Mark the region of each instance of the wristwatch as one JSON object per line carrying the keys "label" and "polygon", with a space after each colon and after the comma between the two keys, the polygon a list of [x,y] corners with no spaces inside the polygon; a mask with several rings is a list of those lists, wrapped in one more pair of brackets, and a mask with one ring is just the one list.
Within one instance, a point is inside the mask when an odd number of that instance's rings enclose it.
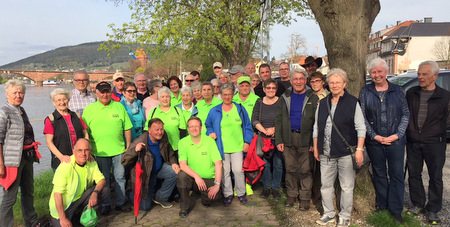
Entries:
{"label": "wristwatch", "polygon": [[214,184],[217,185],[221,186],[220,185],[220,182],[219,182],[215,180],[214,179]]}
{"label": "wristwatch", "polygon": [[99,194],[99,191],[98,190],[94,190],[93,192]]}

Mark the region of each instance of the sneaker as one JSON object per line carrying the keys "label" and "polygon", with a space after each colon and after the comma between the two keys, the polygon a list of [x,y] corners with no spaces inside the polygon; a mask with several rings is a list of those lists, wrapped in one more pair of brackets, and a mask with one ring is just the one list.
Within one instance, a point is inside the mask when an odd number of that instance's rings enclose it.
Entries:
{"label": "sneaker", "polygon": [[436,214],[438,213],[428,212],[428,219],[429,223],[433,225],[437,225],[437,224],[441,223],[441,221],[438,215]]}
{"label": "sneaker", "polygon": [[246,204],[248,201],[245,194],[243,195],[239,197],[238,197],[241,204]]}
{"label": "sneaker", "polygon": [[327,225],[329,223],[333,223],[335,221],[334,217],[330,217],[324,214],[322,217],[317,220],[316,221],[317,224],[322,225]]}
{"label": "sneaker", "polygon": [[270,189],[266,188],[264,188],[262,193],[260,194],[260,198],[267,199],[270,195]]}
{"label": "sneaker", "polygon": [[339,227],[346,227],[350,225],[350,220],[348,219],[339,218],[339,220],[336,226]]}
{"label": "sneaker", "polygon": [[288,196],[285,202],[285,207],[293,207],[294,203],[295,203],[296,199],[295,197],[290,197]]}
{"label": "sneaker", "polygon": [[407,212],[408,214],[416,216],[423,212],[423,208],[420,208],[415,206],[407,210]]}
{"label": "sneaker", "polygon": [[394,213],[396,214],[391,214],[394,220],[397,224],[403,224],[403,219],[401,213]]}
{"label": "sneaker", "polygon": [[224,206],[230,206],[232,202],[233,198],[233,195],[231,195],[227,197],[224,199]]}
{"label": "sneaker", "polygon": [[273,198],[277,200],[281,199],[281,195],[278,189],[272,189],[272,194]]}
{"label": "sneaker", "polygon": [[162,208],[169,208],[173,207],[173,204],[167,201],[160,200],[156,199],[153,199],[153,202],[159,205],[161,205]]}

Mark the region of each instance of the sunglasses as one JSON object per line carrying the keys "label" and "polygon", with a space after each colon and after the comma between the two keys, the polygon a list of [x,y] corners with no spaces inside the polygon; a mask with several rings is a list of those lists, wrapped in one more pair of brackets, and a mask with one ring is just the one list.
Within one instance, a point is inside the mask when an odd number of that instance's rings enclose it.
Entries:
{"label": "sunglasses", "polygon": [[134,90],[126,90],[126,92],[131,93],[136,93],[138,91]]}
{"label": "sunglasses", "polygon": [[185,82],[194,82],[194,80],[185,80]]}

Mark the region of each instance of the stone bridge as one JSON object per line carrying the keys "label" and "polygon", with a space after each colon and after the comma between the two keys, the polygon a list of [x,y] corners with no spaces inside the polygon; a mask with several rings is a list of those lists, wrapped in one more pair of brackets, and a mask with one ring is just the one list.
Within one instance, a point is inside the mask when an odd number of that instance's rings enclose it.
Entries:
{"label": "stone bridge", "polygon": [[[50,71],[32,71],[10,70],[0,70],[1,75],[2,74],[16,74],[24,76],[35,82],[35,86],[43,86],[43,81],[49,80],[54,80],[54,78],[60,75],[71,75],[74,73],[72,72]],[[108,77],[112,76],[114,73],[92,72],[88,72],[90,80],[93,81],[101,81]],[[133,75],[129,73],[123,73],[125,77],[133,79]]]}

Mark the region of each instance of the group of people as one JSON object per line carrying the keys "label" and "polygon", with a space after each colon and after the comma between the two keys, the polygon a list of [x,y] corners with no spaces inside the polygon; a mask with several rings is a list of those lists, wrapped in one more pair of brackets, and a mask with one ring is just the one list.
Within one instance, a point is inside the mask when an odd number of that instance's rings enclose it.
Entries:
{"label": "group of people", "polygon": [[[145,74],[137,72],[133,82],[126,82],[122,73],[113,74],[113,87],[107,82],[98,83],[94,94],[88,89],[89,75],[83,71],[75,71],[73,81],[75,88],[71,93],[58,87],[49,95],[56,110],[45,119],[44,135],[51,154],[51,167],[54,171],[53,188],[49,203],[53,226],[70,226],[77,212],[85,207],[101,208],[100,213],[105,216],[111,212],[111,180],[114,176],[115,209],[122,212],[132,211],[129,203],[134,203],[136,183],[142,183],[139,205],[140,210],[150,210],[153,202],[169,209],[178,196],[180,203],[179,217],[187,218],[195,203],[190,191],[199,192],[203,206],[210,206],[219,199],[226,207],[232,204],[235,193],[240,203],[247,203],[247,189],[242,163],[248,150],[257,147],[265,164],[261,180],[263,187],[260,197],[280,199],[282,182],[286,185],[286,207],[292,207],[298,201],[300,211],[310,210],[311,199],[321,216],[315,223],[326,225],[337,220],[337,226],[350,226],[356,166],[364,165],[364,146],[371,160],[376,197],[376,211],[388,210],[398,223],[402,223],[404,184],[404,151],[406,146],[411,199],[414,206],[407,211],[416,214],[427,212],[429,221],[433,224],[441,222],[437,214],[442,208],[442,170],[445,160],[446,128],[449,123],[449,91],[435,85],[439,72],[439,66],[433,61],[422,62],[418,69],[419,86],[412,88],[405,94],[401,87],[387,81],[388,65],[380,58],[372,60],[367,67],[373,82],[362,88],[359,99],[349,94],[346,89],[349,80],[345,71],[339,68],[331,69],[326,76],[316,70],[322,65],[322,59],[309,56],[301,69],[291,69],[287,63],[281,63],[279,78],[273,78],[269,64],[261,64],[257,75],[254,64],[233,66],[228,72],[224,72],[220,61],[213,64],[215,74],[200,84],[200,75],[196,70],[184,78],[184,85],[177,76],[169,77],[165,87],[160,79],[149,80]],[[32,128],[25,111],[21,106],[25,95],[25,85],[19,80],[9,80],[5,86],[7,102],[0,110],[0,177],[3,193],[0,214],[0,226],[13,226],[13,207],[20,186],[23,217],[27,226],[31,226],[38,220],[33,205],[33,164],[39,155]],[[427,165],[430,179],[427,204],[421,176],[424,160]],[[335,183],[337,178],[341,189],[339,211],[334,207]],[[11,185],[5,185],[3,179],[12,178]],[[136,168],[142,168],[142,176],[136,176]]]}

